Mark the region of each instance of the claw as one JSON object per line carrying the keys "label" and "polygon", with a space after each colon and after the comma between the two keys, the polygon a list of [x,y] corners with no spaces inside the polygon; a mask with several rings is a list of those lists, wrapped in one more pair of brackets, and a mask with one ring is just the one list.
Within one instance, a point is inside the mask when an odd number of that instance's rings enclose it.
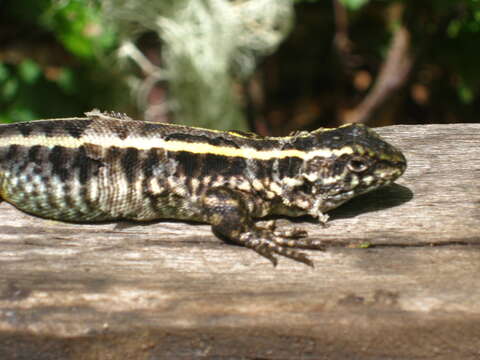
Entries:
{"label": "claw", "polygon": [[323,244],[320,240],[306,239],[305,238],[299,239],[290,239],[280,236],[274,236],[272,239],[276,244],[283,247],[296,248],[306,249],[325,250],[325,246]]}
{"label": "claw", "polygon": [[258,245],[251,248],[255,251],[260,255],[268,259],[273,265],[275,267],[277,266],[278,262],[277,258],[273,256],[271,249],[266,243],[263,242]]}
{"label": "claw", "polygon": [[310,248],[319,249],[320,247],[319,242],[306,239],[288,239],[283,237],[273,236],[266,232],[259,231],[261,233],[246,233],[242,235],[243,240],[243,244],[247,247],[252,249],[262,256],[268,259],[276,268],[278,261],[274,254],[278,254],[303,263],[311,267],[314,267],[313,263],[307,255],[292,248]]}
{"label": "claw", "polygon": [[285,230],[276,230],[274,231],[274,235],[279,237],[292,238],[296,239],[300,238],[304,238],[308,236],[308,232],[302,229],[298,228],[295,228],[297,227]]}
{"label": "claw", "polygon": [[314,266],[313,262],[310,259],[307,255],[303,253],[293,249],[283,248],[285,247],[279,247],[277,253],[292,259],[303,263],[313,268]]}

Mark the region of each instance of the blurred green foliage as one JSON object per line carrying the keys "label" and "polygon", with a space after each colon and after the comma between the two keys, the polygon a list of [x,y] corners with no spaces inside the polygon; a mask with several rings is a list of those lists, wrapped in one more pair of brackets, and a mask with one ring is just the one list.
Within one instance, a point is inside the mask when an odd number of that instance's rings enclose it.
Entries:
{"label": "blurred green foliage", "polygon": [[112,28],[108,27],[102,20],[99,5],[92,2],[89,3],[83,0],[71,0],[67,1],[52,1],[42,14],[39,20],[46,28],[53,32],[58,40],[66,49],[79,58],[92,60],[115,47],[116,43],[116,35]]}
{"label": "blurred green foliage", "polygon": [[77,116],[95,107],[106,109],[114,107],[119,110],[128,102],[127,89],[123,81],[125,74],[114,64],[117,39],[115,32],[102,21],[99,4],[92,1],[70,0],[31,0],[17,1],[11,0],[0,3],[0,72],[0,122],[24,121],[48,117],[66,117]]}
{"label": "blurred green foliage", "polygon": [[371,0],[342,0],[343,5],[347,7],[348,9],[353,10],[357,10],[370,1]]}
{"label": "blurred green foliage", "polygon": [[[341,3],[346,7],[351,10],[357,10],[370,1],[371,0],[340,0]],[[312,3],[321,1],[323,0],[294,0],[298,3]]]}
{"label": "blurred green foliage", "polygon": [[[128,74],[118,66],[116,55],[119,38],[115,30],[103,20],[99,0],[2,0],[0,4],[0,122],[21,121],[42,118],[77,116],[95,107],[132,113],[134,108],[126,82]],[[410,32],[415,63],[396,115],[403,122],[429,122],[478,121],[477,115],[480,110],[480,49],[480,0],[338,0],[348,9],[348,31],[351,41],[354,64],[352,74],[356,71],[368,72],[374,79],[387,53],[395,26],[390,21],[388,12],[392,5],[399,4],[404,8],[403,19]],[[307,96],[314,100],[323,113],[311,116],[330,118],[334,117],[326,104],[347,104],[347,108],[364,97],[369,88],[361,91],[353,87],[351,79],[338,74],[340,66],[331,45],[336,32],[332,1],[318,0],[294,0],[298,5],[297,24],[288,44],[272,57],[280,58],[277,64],[268,59],[261,66],[268,79],[279,78],[271,83],[274,89],[266,91],[271,108],[265,110],[264,118],[286,111],[277,104],[292,108],[296,100],[302,110],[306,108]],[[348,91],[336,92],[341,86]],[[415,98],[413,89],[419,91]],[[287,114],[286,119],[295,117]],[[298,121],[295,125],[304,126]]]}

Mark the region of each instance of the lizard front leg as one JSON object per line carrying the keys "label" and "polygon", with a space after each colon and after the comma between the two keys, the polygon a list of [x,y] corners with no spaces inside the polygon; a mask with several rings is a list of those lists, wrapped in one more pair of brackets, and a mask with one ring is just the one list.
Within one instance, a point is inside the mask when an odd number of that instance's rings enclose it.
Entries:
{"label": "lizard front leg", "polygon": [[300,231],[283,232],[277,231],[271,226],[261,227],[256,225],[251,216],[246,195],[238,191],[223,187],[220,187],[207,190],[202,200],[202,205],[205,211],[206,221],[212,225],[213,232],[226,238],[227,240],[254,250],[254,251],[270,260],[275,267],[277,264],[277,259],[274,254],[285,256],[313,267],[313,263],[304,253],[292,248],[308,248],[323,249],[323,246],[317,241],[310,241],[304,238],[307,233]]}

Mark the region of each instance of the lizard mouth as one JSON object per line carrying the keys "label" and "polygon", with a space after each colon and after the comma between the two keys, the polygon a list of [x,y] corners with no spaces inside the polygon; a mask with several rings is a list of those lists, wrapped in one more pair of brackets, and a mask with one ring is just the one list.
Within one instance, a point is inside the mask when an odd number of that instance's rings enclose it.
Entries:
{"label": "lizard mouth", "polygon": [[356,194],[354,190],[350,190],[350,191],[343,192],[333,195],[331,195],[327,197],[323,200],[322,205],[323,211],[329,211],[338,207],[344,203],[355,197]]}

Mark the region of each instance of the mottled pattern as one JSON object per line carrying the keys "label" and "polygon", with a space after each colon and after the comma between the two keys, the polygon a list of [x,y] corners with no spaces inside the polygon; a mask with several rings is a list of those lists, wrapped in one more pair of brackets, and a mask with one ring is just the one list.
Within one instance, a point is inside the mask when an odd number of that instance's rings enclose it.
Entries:
{"label": "mottled pattern", "polygon": [[321,248],[320,242],[306,239],[303,231],[278,231],[272,226],[263,229],[254,223],[254,219],[275,214],[291,216],[311,215],[323,222],[327,219],[324,212],[336,207],[355,196],[392,182],[404,172],[407,163],[401,152],[382,140],[376,133],[362,125],[350,125],[335,129],[320,129],[310,133],[304,132],[281,138],[266,138],[250,133],[224,132],[181,126],[134,121],[121,114],[92,111],[84,118],[44,120],[0,126],[0,197],[24,211],[42,217],[74,222],[126,219],[142,221],[165,218],[184,219],[211,223],[214,232],[227,240],[251,248],[276,263],[275,253],[312,265],[306,255],[292,248]]}

